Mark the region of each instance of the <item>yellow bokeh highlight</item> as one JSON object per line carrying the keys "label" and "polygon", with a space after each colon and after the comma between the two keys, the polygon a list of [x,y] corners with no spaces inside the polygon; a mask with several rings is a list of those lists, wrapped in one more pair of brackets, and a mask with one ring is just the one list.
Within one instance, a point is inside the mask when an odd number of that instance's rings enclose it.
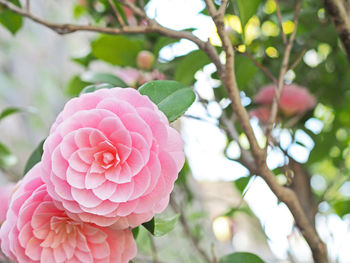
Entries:
{"label": "yellow bokeh highlight", "polygon": [[268,0],[265,4],[264,8],[264,12],[267,14],[271,14],[275,12],[276,10],[276,5],[275,0]]}
{"label": "yellow bokeh highlight", "polygon": [[292,33],[294,29],[294,22],[289,20],[282,23],[283,32],[287,35]]}
{"label": "yellow bokeh highlight", "polygon": [[[244,34],[244,44],[248,45],[252,43],[253,40],[259,37],[261,33],[260,26],[260,21],[258,17],[257,16],[253,16],[248,22],[245,27]],[[243,33],[241,22],[239,17],[234,15],[226,15],[224,20],[226,29],[224,29],[228,32],[232,30],[238,34],[238,35]],[[221,46],[222,44],[217,32],[215,28],[214,28],[209,39],[212,44],[217,46]],[[239,37],[237,37],[237,41],[241,41]],[[234,43],[234,40],[230,40],[233,41]],[[231,35],[234,36],[234,34]]]}
{"label": "yellow bokeh highlight", "polygon": [[249,45],[253,40],[259,37],[260,33],[260,21],[258,17],[257,16],[253,16],[252,19],[251,17],[245,27],[245,43]]}
{"label": "yellow bokeh highlight", "polygon": [[237,51],[242,53],[246,52],[246,45],[240,45],[237,47]]}
{"label": "yellow bokeh highlight", "polygon": [[226,15],[224,19],[225,25],[227,25],[229,26],[237,32],[240,33],[242,33],[242,29],[241,22],[239,17],[234,15]]}
{"label": "yellow bokeh highlight", "polygon": [[209,38],[210,43],[215,46],[221,46],[222,44],[219,36],[216,30],[213,32],[212,32],[211,36]]}
{"label": "yellow bokeh highlight", "polygon": [[332,49],[330,45],[326,43],[322,43],[320,44],[319,44],[317,49],[318,53],[322,58],[324,61],[330,53]]}
{"label": "yellow bokeh highlight", "polygon": [[276,48],[269,46],[271,47],[266,48],[265,52],[269,57],[274,58],[278,58],[279,54]]}
{"label": "yellow bokeh highlight", "polygon": [[280,30],[279,29],[278,25],[271,21],[266,21],[262,24],[261,31],[262,29],[262,34],[266,36],[278,36]]}
{"label": "yellow bokeh highlight", "polygon": [[226,242],[231,240],[233,235],[233,230],[232,221],[229,217],[223,216],[222,216],[215,218],[212,224],[212,228],[215,236],[217,239],[218,240],[222,242]]}

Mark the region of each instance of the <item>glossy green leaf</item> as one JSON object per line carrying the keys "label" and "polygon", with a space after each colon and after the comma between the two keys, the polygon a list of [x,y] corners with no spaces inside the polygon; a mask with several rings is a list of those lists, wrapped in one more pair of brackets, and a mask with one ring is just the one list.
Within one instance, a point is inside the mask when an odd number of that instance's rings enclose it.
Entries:
{"label": "glossy green leaf", "polygon": [[139,89],[140,93],[149,97],[167,117],[171,123],[178,118],[191,106],[195,99],[195,95],[193,91],[187,86],[175,81],[158,80],[149,82],[143,85]]}
{"label": "glossy green leaf", "polygon": [[238,252],[234,253],[227,255],[220,259],[219,263],[264,263],[264,262],[261,258],[254,254],[246,252]]}
{"label": "glossy green leaf", "polygon": [[168,218],[154,218],[148,222],[141,224],[153,235],[159,237],[159,236],[163,236],[168,233],[174,229],[180,215],[178,214]]}
{"label": "glossy green leaf", "polygon": [[196,50],[192,52],[191,52],[185,56],[177,66],[175,73],[175,80],[183,83],[187,85],[188,85],[192,84],[195,80],[195,73],[206,65],[210,63],[210,61],[206,54],[202,51],[200,50]]}
{"label": "glossy green leaf", "polygon": [[110,84],[105,83],[103,84],[96,84],[90,85],[86,87],[82,90],[80,94],[90,93],[100,89],[104,89],[105,88],[109,89],[114,88],[114,86]]}
{"label": "glossy green leaf", "polygon": [[180,214],[177,214],[169,218],[164,219],[160,218],[156,218],[155,221],[155,226],[154,235],[157,236],[162,236],[168,233],[174,229],[179,218]]}
{"label": "glossy green leaf", "polygon": [[85,67],[87,67],[90,63],[92,61],[95,59],[97,59],[90,53],[87,54],[83,56],[77,57],[73,57],[72,60],[73,61]]}
{"label": "glossy green leaf", "polygon": [[[13,13],[14,12],[8,10],[3,7],[0,6],[0,23],[8,30],[13,34],[17,34],[15,33],[22,27],[23,21],[22,15],[21,17],[20,15]],[[19,0],[10,0],[9,2],[19,7],[21,6]]]}
{"label": "glossy green leaf", "polygon": [[25,166],[24,173],[24,175],[36,164],[41,161],[41,159],[43,152],[43,145],[45,141],[45,139],[41,141],[37,147],[32,153],[29,158]]}
{"label": "glossy green leaf", "polygon": [[105,83],[110,84],[116,87],[128,87],[128,85],[122,80],[116,76],[112,74],[108,73],[87,72],[86,72],[81,75],[81,79],[85,82],[96,83]]}
{"label": "glossy green leaf", "polygon": [[237,179],[234,182],[235,187],[239,190],[241,194],[243,193],[247,186],[251,178],[252,177],[241,177]]}
{"label": "glossy green leaf", "polygon": [[236,1],[241,21],[242,28],[244,31],[245,26],[248,22],[251,17],[256,14],[256,13],[261,2],[261,0],[238,0]]}
{"label": "glossy green leaf", "polygon": [[132,232],[134,239],[136,239],[139,233],[140,227],[138,226],[134,228],[133,227]]}
{"label": "glossy green leaf", "polygon": [[84,82],[79,76],[75,76],[71,78],[71,79],[67,85],[66,90],[65,88],[65,93],[70,96],[74,97],[79,95],[79,93],[90,83]]}
{"label": "glossy green leaf", "polygon": [[17,157],[12,154],[8,147],[0,142],[0,167],[5,168],[7,168],[16,164],[17,162]]}
{"label": "glossy green leaf", "polygon": [[343,217],[345,215],[350,213],[350,200],[341,200],[343,201],[338,201],[333,204],[333,208],[337,214],[338,215],[341,217]]}
{"label": "glossy green leaf", "polygon": [[22,111],[23,109],[16,107],[7,107],[9,108],[5,108],[1,113],[0,111],[0,121],[8,116]]}
{"label": "glossy green leaf", "polygon": [[129,37],[123,36],[117,36],[103,35],[92,43],[92,52],[94,56],[100,59],[115,65],[124,66],[136,66],[136,58],[138,53],[142,50],[143,44],[141,41],[133,39]]}
{"label": "glossy green leaf", "polygon": [[155,229],[155,221],[154,216],[150,221],[143,223],[142,226],[146,228],[152,235],[154,235]]}

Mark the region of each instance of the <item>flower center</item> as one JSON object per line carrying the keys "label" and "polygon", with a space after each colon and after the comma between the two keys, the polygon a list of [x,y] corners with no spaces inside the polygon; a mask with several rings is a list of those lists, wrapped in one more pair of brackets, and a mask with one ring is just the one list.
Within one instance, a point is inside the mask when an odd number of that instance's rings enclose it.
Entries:
{"label": "flower center", "polygon": [[106,150],[104,151],[98,152],[94,154],[94,159],[101,167],[105,169],[109,169],[110,167],[118,165],[120,161],[120,159],[117,153],[113,153],[113,152]]}
{"label": "flower center", "polygon": [[72,221],[68,218],[64,217],[57,217],[55,216],[51,218],[50,227],[56,234],[64,234],[68,235],[74,231],[75,231],[77,227],[81,225],[81,223]]}

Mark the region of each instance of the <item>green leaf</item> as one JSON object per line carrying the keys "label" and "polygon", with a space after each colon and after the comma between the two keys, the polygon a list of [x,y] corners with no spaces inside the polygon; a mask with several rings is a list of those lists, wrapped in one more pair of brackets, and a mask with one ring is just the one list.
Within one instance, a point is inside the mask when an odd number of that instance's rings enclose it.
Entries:
{"label": "green leaf", "polygon": [[154,216],[150,221],[143,223],[142,226],[143,226],[153,235],[154,235],[155,229],[155,221]]}
{"label": "green leaf", "polygon": [[143,44],[141,41],[133,39],[129,37],[121,36],[114,36],[104,35],[92,43],[92,52],[94,56],[100,59],[115,65],[126,66],[136,66],[136,58],[138,53],[142,50]]}
{"label": "green leaf", "polygon": [[29,158],[25,166],[24,173],[24,175],[36,164],[41,161],[41,159],[43,152],[43,145],[45,141],[45,139],[41,141],[37,147],[32,153]]}
{"label": "green leaf", "polygon": [[341,217],[343,217],[345,215],[350,213],[350,200],[341,200],[343,201],[338,201],[333,204],[333,208],[337,214],[338,215]]}
{"label": "green leaf", "polygon": [[82,90],[80,94],[90,93],[100,89],[104,89],[105,88],[109,89],[114,88],[114,86],[110,84],[104,83],[105,84],[90,85],[86,87]]}
{"label": "green leaf", "polygon": [[10,150],[9,150],[7,146],[6,146],[0,142],[0,167],[5,168],[7,168],[16,164],[17,162],[17,157],[12,154]]}
{"label": "green leaf", "polygon": [[139,227],[139,226],[136,227],[132,229],[133,238],[136,239],[139,233],[140,228]]}
{"label": "green leaf", "polygon": [[93,53],[89,53],[83,56],[70,58],[72,59],[71,60],[85,67],[87,67],[90,63],[92,61],[95,59],[97,59],[91,54]]}
{"label": "green leaf", "polygon": [[241,177],[237,179],[234,182],[234,183],[236,187],[240,192],[242,194],[247,186],[251,178],[252,177]]}
{"label": "green leaf", "polygon": [[[21,15],[16,14],[9,10],[5,8],[0,6],[0,23],[14,35],[21,27],[23,23],[23,19]],[[21,6],[19,0],[12,0],[8,2],[10,2],[15,5],[19,7]]]}
{"label": "green leaf", "polygon": [[112,74],[106,73],[86,72],[81,75],[81,79],[85,82],[96,83],[105,83],[110,84],[117,87],[128,87],[128,85],[122,80],[116,76]]}
{"label": "green leaf", "polygon": [[254,64],[249,58],[242,55],[237,55],[235,58],[235,70],[237,81],[238,86],[241,90],[245,90],[246,87],[248,83],[250,83],[253,77],[257,71],[258,69]]}
{"label": "green leaf", "polygon": [[227,255],[220,259],[219,263],[264,263],[264,262],[261,258],[254,254],[246,252],[238,252],[234,253]]}
{"label": "green leaf", "polygon": [[245,26],[248,22],[251,17],[256,14],[258,8],[261,2],[261,0],[238,0],[236,1],[238,9],[240,15],[241,23],[243,31],[244,31]]}
{"label": "green leaf", "polygon": [[154,235],[157,236],[162,236],[168,233],[174,229],[180,215],[181,214],[177,214],[167,219],[157,218],[155,220],[155,226]]}
{"label": "green leaf", "polygon": [[21,108],[13,107],[9,107],[5,109],[1,112],[0,113],[0,121],[8,116],[22,111],[22,109]]}
{"label": "green leaf", "polygon": [[142,225],[153,235],[159,237],[159,236],[163,236],[168,233],[174,229],[180,215],[181,214],[177,214],[169,218],[153,218],[149,221],[143,224]]}
{"label": "green leaf", "polygon": [[195,95],[193,91],[187,86],[175,81],[158,80],[156,81],[152,81],[145,84],[140,87],[139,90],[140,93],[149,97],[167,117],[171,123],[178,118],[191,106],[195,99]]}
{"label": "green leaf", "polygon": [[88,85],[89,85],[89,83],[82,81],[80,77],[78,76],[74,76],[69,82],[65,90],[66,94],[73,97],[78,96],[83,89]]}
{"label": "green leaf", "polygon": [[192,52],[191,52],[185,56],[184,57],[177,66],[175,73],[175,80],[183,83],[189,85],[193,83],[195,79],[194,74],[195,76],[195,73],[206,65],[210,63],[210,61],[206,54],[202,51],[200,50],[196,50]]}

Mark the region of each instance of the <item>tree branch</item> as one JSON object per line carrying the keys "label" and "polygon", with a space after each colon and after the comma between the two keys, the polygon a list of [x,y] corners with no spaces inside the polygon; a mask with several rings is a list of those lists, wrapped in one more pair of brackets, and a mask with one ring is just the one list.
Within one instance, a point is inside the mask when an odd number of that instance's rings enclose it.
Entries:
{"label": "tree branch", "polygon": [[209,13],[213,20],[216,26],[218,34],[220,38],[222,43],[223,49],[225,51],[226,59],[224,70],[221,72],[220,76],[224,86],[228,93],[230,99],[232,103],[232,107],[242,128],[248,139],[252,153],[256,161],[257,160],[262,160],[261,158],[262,150],[259,146],[256,139],[251,125],[249,116],[246,110],[243,106],[241,102],[240,93],[237,85],[236,78],[234,72],[234,50],[232,45],[225,31],[224,26],[224,14],[218,13],[212,1],[210,0],[205,0],[206,5]]}
{"label": "tree branch", "polygon": [[[154,21],[151,25],[141,26],[126,26],[122,28],[112,28],[86,25],[64,24],[60,24],[49,22],[38,17],[28,12],[5,0],[0,0],[0,5],[35,22],[53,30],[54,31],[60,34],[66,34],[73,33],[77,31],[85,31],[109,34],[113,35],[130,34],[139,34],[158,33],[164,36],[177,39],[187,39],[195,43],[199,48],[205,52],[218,69],[218,73],[222,70],[222,66],[220,62],[219,56],[216,50],[209,42],[205,42],[201,40],[195,36],[191,33],[186,31],[178,31],[167,28],[160,25],[153,20],[149,21]],[[130,3],[127,5],[130,6]]]}
{"label": "tree branch", "polygon": [[[328,263],[327,251],[326,247],[318,235],[315,229],[307,217],[294,191],[278,184],[274,174],[267,166],[266,161],[266,151],[262,151],[258,144],[249,121],[249,117],[246,110],[241,103],[239,91],[236,82],[234,71],[234,51],[229,39],[224,29],[223,15],[218,14],[212,1],[210,0],[205,0],[209,14],[213,19],[216,26],[218,34],[221,40],[226,55],[225,72],[220,76],[232,102],[232,106],[240,124],[244,132],[247,136],[254,159],[257,170],[257,174],[263,178],[269,186],[272,191],[279,199],[287,205],[293,215],[296,223],[310,247],[316,263]],[[281,70],[278,82],[280,88],[277,96],[275,97],[273,114],[270,117],[274,123],[277,114],[279,94],[283,84],[283,79],[288,67],[289,58],[293,43],[295,37],[301,3],[301,0],[298,0],[295,13],[294,22],[294,28],[286,47]],[[272,125],[270,129],[272,130]]]}
{"label": "tree branch", "polygon": [[343,46],[347,55],[348,61],[350,64],[350,14],[350,2],[347,0],[324,0],[323,2],[326,10],[329,15],[335,26]]}

